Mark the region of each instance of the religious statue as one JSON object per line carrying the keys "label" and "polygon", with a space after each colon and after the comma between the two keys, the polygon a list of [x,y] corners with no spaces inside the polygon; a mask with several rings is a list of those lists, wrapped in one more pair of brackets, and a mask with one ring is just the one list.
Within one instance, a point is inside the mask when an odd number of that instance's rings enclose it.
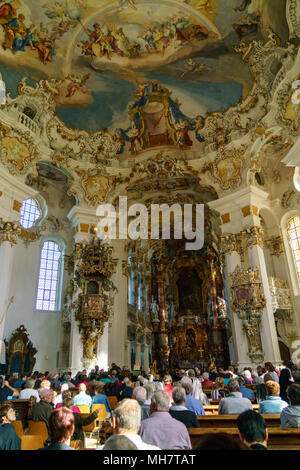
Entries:
{"label": "religious statue", "polygon": [[227,315],[226,303],[225,299],[218,296],[217,299],[217,305],[219,317],[221,319],[226,319]]}
{"label": "religious statue", "polygon": [[260,349],[259,327],[260,320],[261,319],[253,319],[253,318],[247,321],[243,321],[243,327],[249,341],[250,348],[250,352],[255,350]]}
{"label": "religious statue", "polygon": [[159,320],[159,306],[157,302],[153,299],[151,305],[152,319],[155,321]]}

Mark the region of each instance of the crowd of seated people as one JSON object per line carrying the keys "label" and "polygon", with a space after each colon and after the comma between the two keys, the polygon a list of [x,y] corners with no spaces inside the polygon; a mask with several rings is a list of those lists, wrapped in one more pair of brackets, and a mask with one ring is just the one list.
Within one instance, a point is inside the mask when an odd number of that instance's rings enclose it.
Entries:
{"label": "crowd of seated people", "polygon": [[[111,434],[127,436],[127,440],[110,437],[99,449],[114,448],[118,445],[138,449],[191,449],[189,430],[203,427],[201,419],[211,403],[217,403],[218,415],[238,415],[239,442],[232,442],[232,448],[260,450],[267,448],[268,435],[264,419],[261,415],[278,414],[280,426],[286,428],[300,428],[300,375],[297,368],[275,368],[270,362],[254,370],[250,368],[240,371],[237,367],[229,366],[227,370],[219,369],[204,370],[194,369],[185,370],[181,369],[161,371],[155,376],[143,372],[138,376],[125,368],[122,369],[114,364],[108,372],[97,367],[89,372],[85,369],[77,373],[73,378],[70,371],[62,374],[34,372],[30,377],[14,374],[9,377],[0,376],[0,449],[20,450],[20,440],[16,433],[12,424],[17,417],[10,399],[34,400],[30,417],[32,421],[45,422],[49,437],[44,441],[45,449],[54,450],[69,450],[71,441],[81,441],[84,447],[85,441],[84,428],[98,419],[99,409],[94,410],[93,405],[104,405],[106,413],[105,422],[110,424]],[[207,436],[201,442],[199,449],[210,448],[214,441],[213,436]],[[215,435],[215,448],[225,446],[227,437]],[[251,437],[247,428],[249,421],[256,434]],[[113,408],[109,402],[112,396],[117,404]],[[86,408],[83,416],[82,407]],[[253,404],[257,405],[254,411]]]}

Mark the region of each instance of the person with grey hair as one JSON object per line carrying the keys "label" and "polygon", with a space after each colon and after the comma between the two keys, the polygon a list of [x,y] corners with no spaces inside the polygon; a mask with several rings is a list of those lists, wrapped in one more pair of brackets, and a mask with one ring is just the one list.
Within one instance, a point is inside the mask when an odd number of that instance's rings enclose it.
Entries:
{"label": "person with grey hair", "polygon": [[148,382],[144,387],[146,391],[146,396],[145,405],[149,405],[149,407],[151,403],[151,399],[156,390],[154,383],[152,383]]}
{"label": "person with grey hair", "polygon": [[242,394],[240,391],[239,381],[235,379],[231,379],[228,383],[228,388],[229,392],[228,396],[220,400],[218,413],[219,415],[226,414],[240,414],[248,409],[252,410],[253,409],[251,401],[247,398],[243,398]]}
{"label": "person with grey hair", "polygon": [[[141,410],[140,406],[136,400],[130,399],[125,399],[119,402],[113,411],[112,426],[113,426],[114,434],[119,435],[125,436],[136,446],[138,450],[162,450],[158,447],[144,442],[138,433],[141,423]],[[104,449],[105,445],[100,446],[96,450],[107,450],[107,448]]]}
{"label": "person with grey hair", "polygon": [[33,395],[36,399],[37,404],[40,400],[40,397],[38,391],[34,389],[35,381],[34,379],[30,378],[28,378],[25,383],[25,386],[23,390],[21,390],[19,397],[21,399],[30,399]]}
{"label": "person with grey hair", "polygon": [[103,450],[111,450],[109,451],[116,450],[138,450],[138,448],[127,436],[119,435],[113,435],[108,438],[103,447]]}
{"label": "person with grey hair", "polygon": [[164,450],[179,449],[191,449],[191,441],[186,426],[182,423],[174,418],[169,414],[170,402],[170,398],[167,392],[162,390],[154,393],[154,394],[151,400],[150,411],[151,414],[149,418],[142,421],[139,434],[143,440],[149,444],[155,445]]}
{"label": "person with grey hair", "polygon": [[187,409],[193,412],[198,416],[201,415],[205,415],[205,412],[201,401],[197,399],[192,396],[193,390],[193,383],[191,379],[187,377],[183,377],[180,383],[184,389],[186,393],[186,403],[185,405]]}
{"label": "person with grey hair", "polygon": [[[53,390],[43,388],[40,392],[40,399],[39,403],[35,403],[32,408],[31,413],[31,419],[34,421],[43,421],[46,425],[48,430],[48,422],[52,412],[53,408],[50,403],[53,403],[55,395]],[[48,435],[48,439],[46,440],[46,444],[50,444],[50,439]]]}
{"label": "person with grey hair", "polygon": [[150,405],[145,405],[145,404],[147,393],[145,388],[141,386],[137,387],[133,390],[132,398],[136,400],[138,400],[137,401],[141,407],[141,414],[142,412],[141,419],[143,420],[149,418],[150,414]]}
{"label": "person with grey hair", "polygon": [[186,396],[185,389],[181,386],[179,387],[174,387],[172,394],[174,403],[169,411],[170,415],[175,419],[181,422],[188,428],[196,428],[200,427],[195,413],[191,411],[186,408]]}

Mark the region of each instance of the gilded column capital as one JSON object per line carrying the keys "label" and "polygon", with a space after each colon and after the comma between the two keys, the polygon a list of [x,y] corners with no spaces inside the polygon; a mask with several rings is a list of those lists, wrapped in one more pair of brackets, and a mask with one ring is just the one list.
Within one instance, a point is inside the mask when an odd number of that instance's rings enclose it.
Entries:
{"label": "gilded column capital", "polygon": [[254,227],[247,228],[244,230],[245,236],[245,243],[247,248],[253,246],[258,245],[263,248],[264,246],[264,239],[263,241],[264,234],[264,230],[262,227],[256,226],[252,226]]}
{"label": "gilded column capital", "polygon": [[281,254],[285,252],[284,248],[283,239],[282,235],[280,235],[276,237],[272,237],[271,239],[266,240],[266,246],[269,248],[270,252],[270,253],[273,257],[274,255],[279,257]]}

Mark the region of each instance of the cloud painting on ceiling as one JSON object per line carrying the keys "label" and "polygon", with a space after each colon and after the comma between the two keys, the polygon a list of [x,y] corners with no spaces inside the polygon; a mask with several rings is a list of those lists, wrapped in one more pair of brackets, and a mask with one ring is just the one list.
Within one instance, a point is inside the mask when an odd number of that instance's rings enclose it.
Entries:
{"label": "cloud painting on ceiling", "polygon": [[201,131],[208,113],[223,111],[236,104],[248,94],[254,80],[248,66],[234,49],[241,41],[266,38],[269,28],[277,32],[283,44],[287,39],[287,25],[283,23],[285,4],[284,0],[220,0],[150,1],[128,0],[107,1],[101,0],[66,0],[42,2],[31,0],[0,0],[0,71],[12,95],[16,95],[17,85],[23,75],[34,81],[44,80],[55,96],[58,116],[66,125],[91,132],[108,129],[121,144],[120,154],[135,155],[143,149],[154,146],[173,145],[183,149],[200,148],[203,141]]}

